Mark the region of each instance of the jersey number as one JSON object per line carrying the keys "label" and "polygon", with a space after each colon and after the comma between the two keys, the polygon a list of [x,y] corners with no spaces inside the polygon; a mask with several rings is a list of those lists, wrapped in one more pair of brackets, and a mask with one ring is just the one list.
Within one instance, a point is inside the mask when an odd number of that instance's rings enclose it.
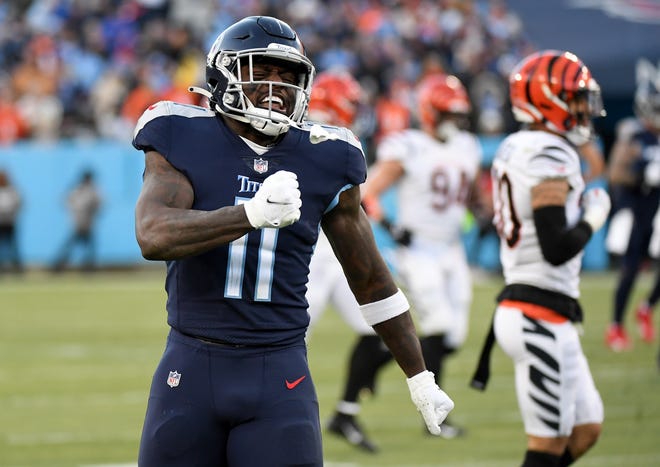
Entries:
{"label": "jersey number", "polygon": [[[273,272],[275,261],[275,251],[277,243],[278,229],[272,228],[263,228],[258,231],[261,237],[259,245],[257,272],[255,280],[254,301],[270,301],[272,292]],[[224,296],[228,298],[239,299],[243,298],[243,281],[245,273],[245,264],[246,260],[248,233],[229,244],[228,260]],[[248,200],[244,198],[237,198],[236,204],[241,204]]]}
{"label": "jersey number", "polygon": [[441,168],[437,168],[431,175],[431,187],[433,194],[432,205],[435,210],[442,211],[446,209],[452,204],[466,205],[470,191],[470,183],[467,174],[461,170],[460,174],[460,178],[458,190],[452,194],[451,185],[450,174]]}
{"label": "jersey number", "polygon": [[495,211],[494,214],[494,223],[500,238],[504,239],[510,248],[514,247],[520,239],[521,223],[517,215],[513,200],[511,183],[506,173],[502,173],[498,178],[493,202]]}

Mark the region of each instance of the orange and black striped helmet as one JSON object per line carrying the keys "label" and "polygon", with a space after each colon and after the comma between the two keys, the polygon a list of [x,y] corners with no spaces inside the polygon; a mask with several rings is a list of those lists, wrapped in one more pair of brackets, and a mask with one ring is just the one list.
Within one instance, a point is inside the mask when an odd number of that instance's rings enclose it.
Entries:
{"label": "orange and black striped helmet", "polygon": [[[599,86],[584,63],[572,53],[566,51],[546,50],[532,54],[521,61],[513,70],[509,79],[511,104],[514,116],[521,123],[541,123],[551,130],[560,134],[566,134],[577,126],[588,125],[591,118],[604,115]],[[589,110],[587,116],[571,112],[568,102],[582,96],[588,100]]]}
{"label": "orange and black striped helmet", "polygon": [[434,73],[423,78],[417,86],[417,100],[419,116],[420,121],[425,128],[435,129],[439,122],[438,117],[439,114],[445,114],[468,115],[471,109],[470,100],[465,88],[459,79],[455,76],[442,73]]}
{"label": "orange and black striped helmet", "polygon": [[342,70],[336,71],[325,71],[317,75],[312,88],[308,114],[309,119],[332,125],[342,126],[350,128],[354,125],[360,105],[364,99],[364,92],[359,82],[348,73]]}

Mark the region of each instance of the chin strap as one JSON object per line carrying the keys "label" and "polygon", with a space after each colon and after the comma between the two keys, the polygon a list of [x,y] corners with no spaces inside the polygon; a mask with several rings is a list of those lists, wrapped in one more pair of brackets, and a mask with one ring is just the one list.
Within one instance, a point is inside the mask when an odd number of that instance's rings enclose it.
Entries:
{"label": "chin strap", "polygon": [[[236,115],[230,112],[223,111],[216,105],[214,110],[221,113],[226,116],[242,122],[249,123],[255,129],[269,136],[277,136],[288,131],[290,126],[295,126],[295,122],[283,115],[277,114],[277,120],[270,118],[273,112],[255,107],[250,104],[244,115]],[[187,91],[199,94],[207,98],[210,103],[213,96],[211,92],[203,88],[195,86],[189,86]]]}

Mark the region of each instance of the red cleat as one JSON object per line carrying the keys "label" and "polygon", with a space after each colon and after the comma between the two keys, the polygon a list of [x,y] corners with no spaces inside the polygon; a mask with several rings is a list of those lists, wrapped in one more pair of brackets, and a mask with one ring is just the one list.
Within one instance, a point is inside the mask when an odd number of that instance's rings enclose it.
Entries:
{"label": "red cleat", "polygon": [[607,347],[616,352],[626,351],[631,349],[632,345],[631,341],[623,327],[620,324],[612,323],[609,327],[606,333],[605,340]]}
{"label": "red cleat", "polygon": [[655,340],[655,329],[652,322],[652,311],[649,305],[645,303],[641,303],[638,307],[636,311],[636,319],[638,327],[638,330],[643,341],[650,343]]}

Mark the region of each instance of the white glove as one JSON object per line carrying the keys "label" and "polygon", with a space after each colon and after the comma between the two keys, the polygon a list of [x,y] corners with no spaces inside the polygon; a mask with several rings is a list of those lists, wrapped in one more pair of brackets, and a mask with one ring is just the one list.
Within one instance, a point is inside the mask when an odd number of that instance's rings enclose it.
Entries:
{"label": "white glove", "polygon": [[434,435],[440,435],[441,431],[440,425],[454,407],[454,403],[451,399],[445,392],[441,390],[435,382],[434,374],[429,371],[424,371],[406,380],[410,391],[412,401],[422,416],[430,433]]}
{"label": "white glove", "polygon": [[589,224],[594,232],[601,228],[606,221],[611,207],[610,197],[604,189],[596,187],[583,193],[582,201],[582,205],[584,212],[582,219]]}
{"label": "white glove", "polygon": [[279,171],[266,178],[253,198],[243,204],[248,219],[251,225],[257,229],[268,227],[273,228],[281,228],[293,224],[300,219],[301,195],[298,186],[297,175],[287,171]]}
{"label": "white glove", "polygon": [[660,161],[652,160],[646,166],[644,170],[644,181],[648,186],[653,187],[658,187],[660,184]]}

